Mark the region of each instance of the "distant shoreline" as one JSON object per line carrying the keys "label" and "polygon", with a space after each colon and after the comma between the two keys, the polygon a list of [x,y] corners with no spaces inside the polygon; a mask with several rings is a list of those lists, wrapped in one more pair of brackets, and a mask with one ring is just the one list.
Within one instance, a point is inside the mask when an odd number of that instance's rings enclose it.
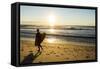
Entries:
{"label": "distant shoreline", "polygon": [[[65,37],[69,37],[82,38],[97,38],[94,36],[95,37],[87,36],[79,36],[69,35],[65,35],[61,34],[63,35],[59,34],[61,35],[53,34],[46,34],[48,37],[48,35],[53,36],[58,36]],[[27,33],[23,32],[26,33],[20,36],[23,37],[30,37],[28,38],[34,37],[35,34],[37,34],[33,32],[29,33]],[[34,35],[32,35],[33,33]]]}

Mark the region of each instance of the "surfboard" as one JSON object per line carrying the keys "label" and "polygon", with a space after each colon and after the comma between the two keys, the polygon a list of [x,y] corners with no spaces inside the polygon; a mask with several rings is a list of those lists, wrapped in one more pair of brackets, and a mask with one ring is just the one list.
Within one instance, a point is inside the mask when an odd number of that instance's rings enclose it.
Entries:
{"label": "surfboard", "polygon": [[46,33],[42,33],[41,36],[40,45],[42,43],[46,36]]}
{"label": "surfboard", "polygon": [[40,37],[36,37],[35,40],[35,46],[37,46],[41,44],[45,38],[46,37],[46,33],[42,33],[41,32]]}

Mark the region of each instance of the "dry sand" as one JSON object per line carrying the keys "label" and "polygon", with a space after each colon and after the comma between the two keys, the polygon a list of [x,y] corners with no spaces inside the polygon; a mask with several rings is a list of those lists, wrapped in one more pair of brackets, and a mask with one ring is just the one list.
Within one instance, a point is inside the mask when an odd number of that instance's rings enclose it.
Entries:
{"label": "dry sand", "polygon": [[[43,49],[39,55],[38,53],[38,56],[34,58],[34,56],[29,57],[28,60],[29,60],[32,61],[28,63],[35,63],[50,62],[56,62],[65,61],[69,61],[84,60],[95,60],[95,46],[85,46],[84,44],[80,45],[68,44],[51,43],[46,43],[44,42],[42,43]],[[33,41],[25,40],[21,40],[20,43],[21,41],[20,46],[20,62],[22,63],[25,59],[30,53],[34,55],[35,54],[37,53],[37,49],[34,45],[34,42]],[[31,60],[30,59],[31,57]]]}

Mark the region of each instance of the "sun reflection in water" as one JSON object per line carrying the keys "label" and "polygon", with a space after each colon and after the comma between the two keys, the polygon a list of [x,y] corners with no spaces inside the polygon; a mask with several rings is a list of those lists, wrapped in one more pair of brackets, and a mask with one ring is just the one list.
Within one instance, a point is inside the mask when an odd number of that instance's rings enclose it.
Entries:
{"label": "sun reflection in water", "polygon": [[46,40],[49,42],[47,43],[54,43],[55,41],[55,39],[54,38],[50,38]]}
{"label": "sun reflection in water", "polygon": [[53,29],[49,29],[50,34],[51,33],[54,33],[56,31]]}

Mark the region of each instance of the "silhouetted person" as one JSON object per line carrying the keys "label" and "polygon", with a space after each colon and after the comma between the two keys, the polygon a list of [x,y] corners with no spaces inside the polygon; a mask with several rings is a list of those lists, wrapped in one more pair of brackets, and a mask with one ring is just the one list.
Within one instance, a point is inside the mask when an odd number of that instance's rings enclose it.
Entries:
{"label": "silhouetted person", "polygon": [[43,51],[43,49],[41,45],[41,34],[38,28],[37,31],[35,38],[35,46],[39,47],[38,48],[38,50],[39,52],[41,48]]}

